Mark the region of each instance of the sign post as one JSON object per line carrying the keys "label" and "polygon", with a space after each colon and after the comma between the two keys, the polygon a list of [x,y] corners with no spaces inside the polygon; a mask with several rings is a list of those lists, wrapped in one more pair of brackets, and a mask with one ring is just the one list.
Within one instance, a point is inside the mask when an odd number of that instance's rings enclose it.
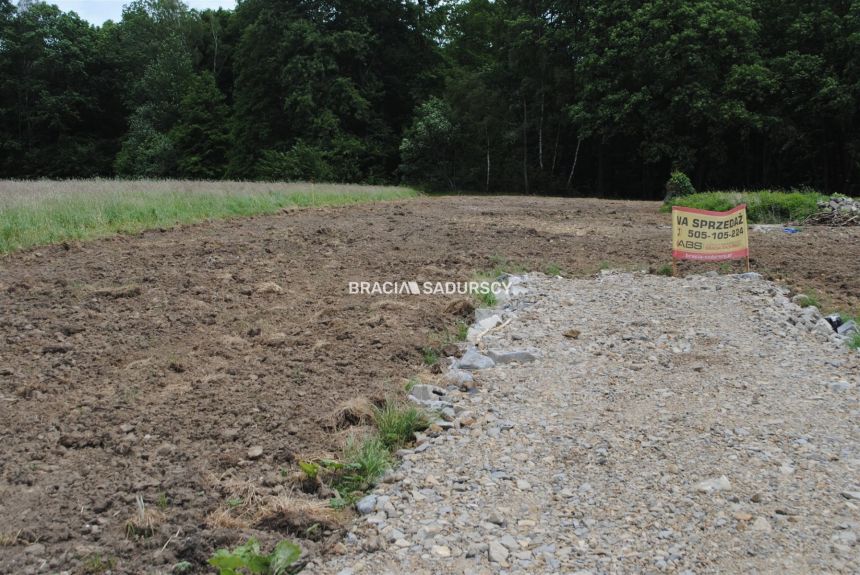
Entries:
{"label": "sign post", "polygon": [[726,212],[710,211],[676,206],[672,206],[673,266],[673,275],[676,275],[676,260],[719,261],[741,259],[746,259],[746,271],[750,270],[749,261],[748,228],[746,205],[742,204]]}

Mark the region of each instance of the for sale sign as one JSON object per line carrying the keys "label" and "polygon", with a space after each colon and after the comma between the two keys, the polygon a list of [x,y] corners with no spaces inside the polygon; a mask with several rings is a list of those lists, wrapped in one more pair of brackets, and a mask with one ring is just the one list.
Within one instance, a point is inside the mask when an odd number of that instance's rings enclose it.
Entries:
{"label": "for sale sign", "polygon": [[673,259],[681,259],[707,261],[716,261],[749,258],[747,215],[745,203],[725,212],[717,212],[676,206],[672,207]]}

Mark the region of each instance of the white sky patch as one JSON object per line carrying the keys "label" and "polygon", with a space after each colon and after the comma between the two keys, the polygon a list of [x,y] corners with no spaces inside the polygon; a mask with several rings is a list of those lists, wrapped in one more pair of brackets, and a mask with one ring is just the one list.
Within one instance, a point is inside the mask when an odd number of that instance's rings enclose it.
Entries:
{"label": "white sky patch", "polygon": [[[123,6],[128,2],[120,0],[46,0],[51,4],[55,4],[65,12],[74,11],[83,19],[95,25],[101,25],[107,20],[118,22],[121,18]],[[235,8],[236,0],[185,0],[184,3],[190,8],[198,10],[224,8],[231,9]]]}

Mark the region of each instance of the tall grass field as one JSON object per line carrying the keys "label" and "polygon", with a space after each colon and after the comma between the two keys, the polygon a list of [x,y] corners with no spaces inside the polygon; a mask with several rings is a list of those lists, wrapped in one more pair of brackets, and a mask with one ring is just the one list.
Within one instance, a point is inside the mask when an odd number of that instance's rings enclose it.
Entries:
{"label": "tall grass field", "polygon": [[819,201],[826,200],[827,196],[811,191],[780,191],[763,190],[759,191],[718,191],[697,193],[676,197],[663,206],[663,211],[670,211],[672,205],[715,211],[727,211],[740,204],[746,204],[748,218],[750,223],[779,224],[789,222],[799,222],[818,211],[817,205]]}
{"label": "tall grass field", "polygon": [[344,205],[375,201],[406,199],[420,195],[417,191],[405,187],[296,183],[275,183],[220,181],[140,180],[133,181],[97,179],[93,180],[70,180],[0,181],[0,253],[7,253],[26,248],[72,240],[81,240],[217,219],[275,213],[284,208]]}

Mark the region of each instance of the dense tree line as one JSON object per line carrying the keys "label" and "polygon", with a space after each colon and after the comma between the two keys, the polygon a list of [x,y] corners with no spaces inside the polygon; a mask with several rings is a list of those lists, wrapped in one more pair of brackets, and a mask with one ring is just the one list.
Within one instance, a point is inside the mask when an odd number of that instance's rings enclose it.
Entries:
{"label": "dense tree line", "polygon": [[808,186],[856,194],[860,181],[860,0],[462,0],[239,0],[236,10],[192,11],[177,0],[136,0],[126,5],[121,20],[96,27],[47,3],[0,0],[0,178],[92,176],[279,179],[388,183],[403,181],[434,189],[658,197],[671,169],[686,171],[698,188]]}

